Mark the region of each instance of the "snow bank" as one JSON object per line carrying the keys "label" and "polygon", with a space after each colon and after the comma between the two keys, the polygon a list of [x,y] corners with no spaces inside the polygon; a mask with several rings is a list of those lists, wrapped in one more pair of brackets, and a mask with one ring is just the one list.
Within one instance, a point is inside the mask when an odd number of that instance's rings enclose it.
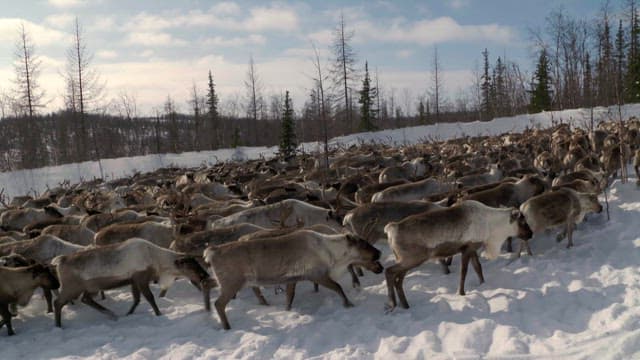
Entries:
{"label": "snow bank", "polygon": [[[261,157],[273,157],[278,147],[241,147],[236,149],[225,149],[210,151],[139,156],[126,158],[105,159],[99,164],[95,161],[0,173],[0,188],[4,188],[4,194],[11,197],[28,193],[41,193],[49,187],[55,187],[67,179],[72,183],[101,177],[100,164],[106,179],[118,178],[130,175],[136,171],[147,172],[169,166],[193,167],[215,163],[221,161],[257,159]],[[347,146],[373,142],[397,145],[411,144],[427,140],[444,140],[465,136],[496,135],[508,132],[520,132],[528,128],[540,127],[545,128],[556,122],[562,121],[577,126],[583,126],[590,121],[590,109],[575,109],[499,118],[487,122],[453,123],[432,125],[354,134],[330,139],[331,146],[342,145]],[[618,107],[608,108],[594,108],[594,119],[596,123],[603,120],[618,118]],[[631,116],[640,116],[640,103],[622,106],[622,115],[625,120]],[[321,147],[318,142],[303,143],[300,147],[306,151],[318,151]]]}

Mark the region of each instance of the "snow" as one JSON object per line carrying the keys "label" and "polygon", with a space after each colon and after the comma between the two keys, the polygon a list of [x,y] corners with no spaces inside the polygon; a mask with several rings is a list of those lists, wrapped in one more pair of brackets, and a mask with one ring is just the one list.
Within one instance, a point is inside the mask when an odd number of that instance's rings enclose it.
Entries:
{"label": "snow", "polygon": [[[132,300],[128,289],[109,291],[103,304],[121,316],[115,322],[83,304],[67,305],[63,311],[63,329],[54,328],[52,314],[45,314],[45,302],[38,294],[13,322],[17,335],[7,338],[5,329],[0,330],[1,359],[81,359],[88,358],[167,359],[268,358],[305,359],[418,359],[541,358],[568,359],[640,359],[640,234],[637,229],[640,212],[640,191],[632,178],[628,183],[613,182],[609,196],[611,220],[607,222],[605,213],[589,215],[574,233],[575,247],[566,250],[566,241],[556,244],[555,233],[538,234],[530,241],[533,255],[514,260],[507,253],[492,261],[482,259],[486,283],[480,285],[473,271],[467,278],[467,296],[457,296],[459,257],[454,258],[451,275],[444,275],[437,263],[427,263],[410,272],[404,282],[410,309],[385,314],[386,286],[383,275],[366,273],[360,290],[352,289],[347,275],[340,281],[355,307],[344,309],[338,296],[325,288],[314,294],[310,283],[299,283],[292,311],[284,311],[285,297],[268,287],[263,291],[270,305],[261,307],[249,289],[242,290],[226,309],[233,330],[223,331],[216,314],[204,312],[201,294],[185,280],[178,281],[165,298],[156,298],[163,315],[156,318],[144,298],[133,315],[124,316]],[[551,121],[551,114],[493,120],[489,123],[454,124],[406,129],[407,142],[416,141],[428,131],[442,138],[487,131],[493,134],[522,129],[533,121],[545,126]],[[134,167],[142,171],[170,163],[191,166],[210,159],[206,152],[159,157],[107,160],[102,165],[116,174],[125,173]],[[354,135],[334,140],[347,143],[388,137],[401,142],[402,129],[384,132]],[[57,176],[80,176],[72,164],[64,169],[34,170],[34,174],[49,174],[49,182]],[[245,157],[269,154],[273,149],[241,149]],[[387,245],[381,244],[383,264],[387,266],[394,261]],[[565,122],[571,115],[576,120],[583,110],[564,111]],[[625,107],[625,114],[640,114],[640,106]],[[81,172],[92,166],[81,164]],[[218,290],[214,289],[211,297],[217,298]],[[605,117],[608,111],[598,109]]]}

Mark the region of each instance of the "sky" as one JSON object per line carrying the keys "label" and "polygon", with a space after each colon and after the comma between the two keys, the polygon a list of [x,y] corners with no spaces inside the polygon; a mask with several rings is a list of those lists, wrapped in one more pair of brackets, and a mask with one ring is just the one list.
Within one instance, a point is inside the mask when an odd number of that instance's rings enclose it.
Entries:
{"label": "sky", "polygon": [[[302,106],[312,85],[314,68],[311,59],[313,43],[319,49],[322,63],[328,64],[333,33],[342,12],[348,30],[354,30],[352,42],[359,70],[367,60],[371,72],[377,72],[382,93],[389,95],[393,92],[399,105],[413,110],[418,97],[425,94],[430,85],[433,56],[436,46],[441,65],[441,76],[447,98],[451,101],[472,83],[472,71],[481,63],[481,51],[487,47],[492,63],[499,56],[518,62],[524,70],[531,71],[535,57],[530,39],[530,29],[542,28],[549,11],[562,7],[575,17],[589,19],[599,12],[602,1],[584,0],[511,0],[365,1],[215,1],[193,0],[174,1],[152,0],[0,0],[0,91],[10,92],[15,86],[14,61],[18,27],[22,22],[34,41],[36,54],[43,60],[39,84],[45,90],[48,112],[62,107],[64,83],[61,73],[64,69],[75,16],[79,19],[88,51],[94,55],[92,63],[105,85],[105,103],[126,93],[136,98],[141,115],[154,113],[170,95],[181,112],[190,112],[189,100],[194,87],[204,94],[210,69],[224,109],[234,98],[241,102],[246,92],[244,87],[249,59],[253,57],[265,97],[290,91],[296,109]],[[624,1],[611,1],[613,10],[618,11]]]}

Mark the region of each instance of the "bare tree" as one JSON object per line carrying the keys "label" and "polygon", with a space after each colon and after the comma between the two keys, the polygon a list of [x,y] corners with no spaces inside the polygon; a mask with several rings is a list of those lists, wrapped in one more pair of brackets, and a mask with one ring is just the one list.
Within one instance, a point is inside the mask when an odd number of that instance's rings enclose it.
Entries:
{"label": "bare tree", "polygon": [[137,100],[134,94],[122,91],[115,102],[115,105],[120,116],[128,121],[131,129],[127,143],[129,144],[129,155],[138,155],[143,153],[143,145],[140,133],[140,127],[134,122],[138,117],[138,113]]}
{"label": "bare tree", "polygon": [[323,139],[324,145],[324,158],[323,165],[327,171],[328,169],[329,162],[328,155],[328,129],[327,108],[325,100],[325,89],[324,85],[328,79],[327,77],[323,76],[322,66],[317,48],[312,44],[314,53],[313,64],[315,69],[314,86],[317,90],[319,103],[320,119],[322,126]]}
{"label": "bare tree", "polygon": [[352,115],[352,111],[350,95],[351,84],[355,79],[355,74],[356,54],[350,44],[355,34],[353,30],[347,31],[343,12],[341,13],[339,23],[334,32],[333,42],[331,48],[333,56],[332,66],[330,70],[334,85],[340,94],[335,96],[335,101],[344,101],[344,117],[346,129],[350,132],[355,129]]}
{"label": "bare tree", "polygon": [[191,98],[189,102],[194,114],[193,122],[194,126],[193,141],[193,149],[197,151],[203,150],[202,149],[204,142],[202,138],[202,134],[204,134],[202,121],[201,116],[201,112],[204,107],[205,100],[203,96],[199,95],[195,82],[192,86]]}
{"label": "bare tree", "polygon": [[37,109],[43,106],[42,101],[43,101],[44,93],[40,88],[37,80],[40,74],[41,61],[36,54],[32,39],[26,30],[24,24],[21,24],[18,30],[18,40],[16,43],[14,67],[16,75],[15,83],[16,87],[15,92],[15,100],[20,112],[20,116],[25,116],[26,121],[20,126],[21,140],[21,153],[22,157],[21,162],[23,168],[29,168],[38,165],[38,161],[42,159],[39,153],[41,149],[40,145],[42,140],[39,129],[35,120]]}
{"label": "bare tree", "polygon": [[434,108],[435,114],[435,121],[438,122],[440,117],[440,108],[442,104],[441,96],[442,92],[443,85],[442,83],[441,66],[438,54],[438,50],[437,46],[434,46],[434,50],[432,62],[431,81],[430,93],[432,98],[431,102]]}
{"label": "bare tree", "polygon": [[246,90],[247,105],[246,106],[247,114],[251,120],[251,125],[248,127],[253,129],[254,145],[258,145],[258,133],[257,129],[258,125],[258,113],[262,111],[262,97],[261,93],[262,89],[262,84],[255,67],[253,56],[250,56],[249,63],[249,67],[246,75],[246,79],[244,83]]}
{"label": "bare tree", "polygon": [[179,136],[178,117],[176,105],[174,101],[169,94],[164,104],[164,109],[165,119],[169,121],[167,122],[169,142],[171,146],[170,151],[174,153],[179,153]]}
{"label": "bare tree", "polygon": [[14,100],[13,99],[9,94],[9,93],[4,90],[0,90],[0,119],[5,119],[8,115],[11,110],[12,109]]}
{"label": "bare tree", "polygon": [[[71,103],[70,105],[78,119],[79,125],[79,130],[77,135],[79,136],[78,156],[78,160],[86,160],[88,151],[87,141],[90,135],[86,120],[88,111],[98,103],[102,99],[104,92],[104,84],[101,80],[98,72],[92,65],[93,56],[87,49],[82,28],[77,17],[76,18],[74,24],[72,44],[67,53],[67,68],[66,75],[67,91],[71,92],[67,97]],[[98,151],[94,137],[94,146],[95,156],[99,158]]]}
{"label": "bare tree", "polygon": [[408,117],[412,114],[414,110],[413,107],[413,96],[410,89],[408,88],[403,88],[402,91],[402,95],[405,115]]}

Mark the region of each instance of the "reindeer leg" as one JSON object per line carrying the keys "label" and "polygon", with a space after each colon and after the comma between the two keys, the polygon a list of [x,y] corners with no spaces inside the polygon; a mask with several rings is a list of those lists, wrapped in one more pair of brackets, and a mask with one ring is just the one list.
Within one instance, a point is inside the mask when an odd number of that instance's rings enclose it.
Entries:
{"label": "reindeer leg", "polygon": [[295,295],[295,292],[296,282],[287,284],[286,289],[286,310],[289,311],[291,310],[293,300]]}
{"label": "reindeer leg", "polygon": [[452,261],[452,257],[446,257],[448,258],[440,259],[439,260],[439,264],[440,262],[444,274],[450,274],[450,271],[449,266],[451,265]]}
{"label": "reindeer leg", "polygon": [[160,316],[162,314],[161,313],[155,301],[153,294],[150,289],[148,281],[140,281],[137,285],[142,294],[152,307],[156,316]]}
{"label": "reindeer leg", "polygon": [[401,264],[395,264],[385,269],[385,276],[387,285],[388,295],[388,301],[385,307],[385,312],[390,312],[394,310],[397,305],[395,293],[396,274],[401,268]]}
{"label": "reindeer leg", "polygon": [[140,291],[135,283],[131,283],[131,289],[133,297],[133,303],[130,309],[127,313],[126,315],[129,315],[133,313],[138,305],[140,301]]}
{"label": "reindeer leg", "polygon": [[204,288],[203,286],[203,295],[205,310],[210,313],[211,309],[210,290],[209,288]]}
{"label": "reindeer leg", "polygon": [[0,314],[2,317],[2,321],[7,327],[8,335],[10,336],[15,335],[11,322],[11,313],[10,313],[8,308],[8,304],[4,303],[0,303]]}
{"label": "reindeer leg", "polygon": [[336,292],[342,298],[344,307],[351,307],[355,306],[349,301],[341,286],[327,275],[324,276],[316,279],[319,284],[327,288]]}
{"label": "reindeer leg", "polygon": [[47,313],[51,313],[53,312],[52,299],[52,293],[51,289],[48,289],[43,287],[42,289],[47,305]]}
{"label": "reindeer leg", "polygon": [[402,308],[406,309],[410,308],[406,298],[403,287],[403,282],[405,277],[408,272],[408,269],[403,269],[403,270],[399,272],[395,280],[395,286],[399,301]]}
{"label": "reindeer leg", "polygon": [[485,282],[485,281],[482,270],[482,267],[480,261],[479,262],[479,257],[476,251],[474,251],[470,254],[471,256],[471,262],[474,269],[474,270],[478,276],[481,285]]}
{"label": "reindeer leg", "polygon": [[117,320],[117,316],[112,311],[101,305],[96,302],[93,299],[89,294],[85,292],[82,296],[81,301],[86,304],[104,314],[108,316],[113,320]]}
{"label": "reindeer leg", "polygon": [[350,264],[349,266],[348,264],[348,270],[351,275],[352,280],[352,284],[353,288],[358,288],[360,287],[360,283],[357,275],[355,269],[354,271],[354,266]]}
{"label": "reindeer leg", "polygon": [[521,242],[523,242],[528,255],[531,256],[533,256],[531,249],[530,250],[529,240],[526,240],[522,239]]}
{"label": "reindeer leg", "polygon": [[568,243],[567,248],[570,248],[574,246],[572,238],[573,230],[575,229],[575,225],[572,221],[567,224],[567,233]]}
{"label": "reindeer leg", "polygon": [[231,328],[226,315],[226,306],[239,289],[238,287],[234,287],[230,288],[221,285],[221,290],[220,295],[214,303],[217,312],[223,327],[225,330],[229,330]]}
{"label": "reindeer leg", "polygon": [[269,305],[268,303],[261,292],[260,288],[258,287],[251,287],[252,290],[254,294],[258,300],[260,305],[268,306]]}
{"label": "reindeer leg", "polygon": [[470,260],[470,257],[466,250],[462,252],[461,269],[460,276],[459,289],[458,294],[464,296],[465,294],[464,285],[468,269],[468,265]]}

